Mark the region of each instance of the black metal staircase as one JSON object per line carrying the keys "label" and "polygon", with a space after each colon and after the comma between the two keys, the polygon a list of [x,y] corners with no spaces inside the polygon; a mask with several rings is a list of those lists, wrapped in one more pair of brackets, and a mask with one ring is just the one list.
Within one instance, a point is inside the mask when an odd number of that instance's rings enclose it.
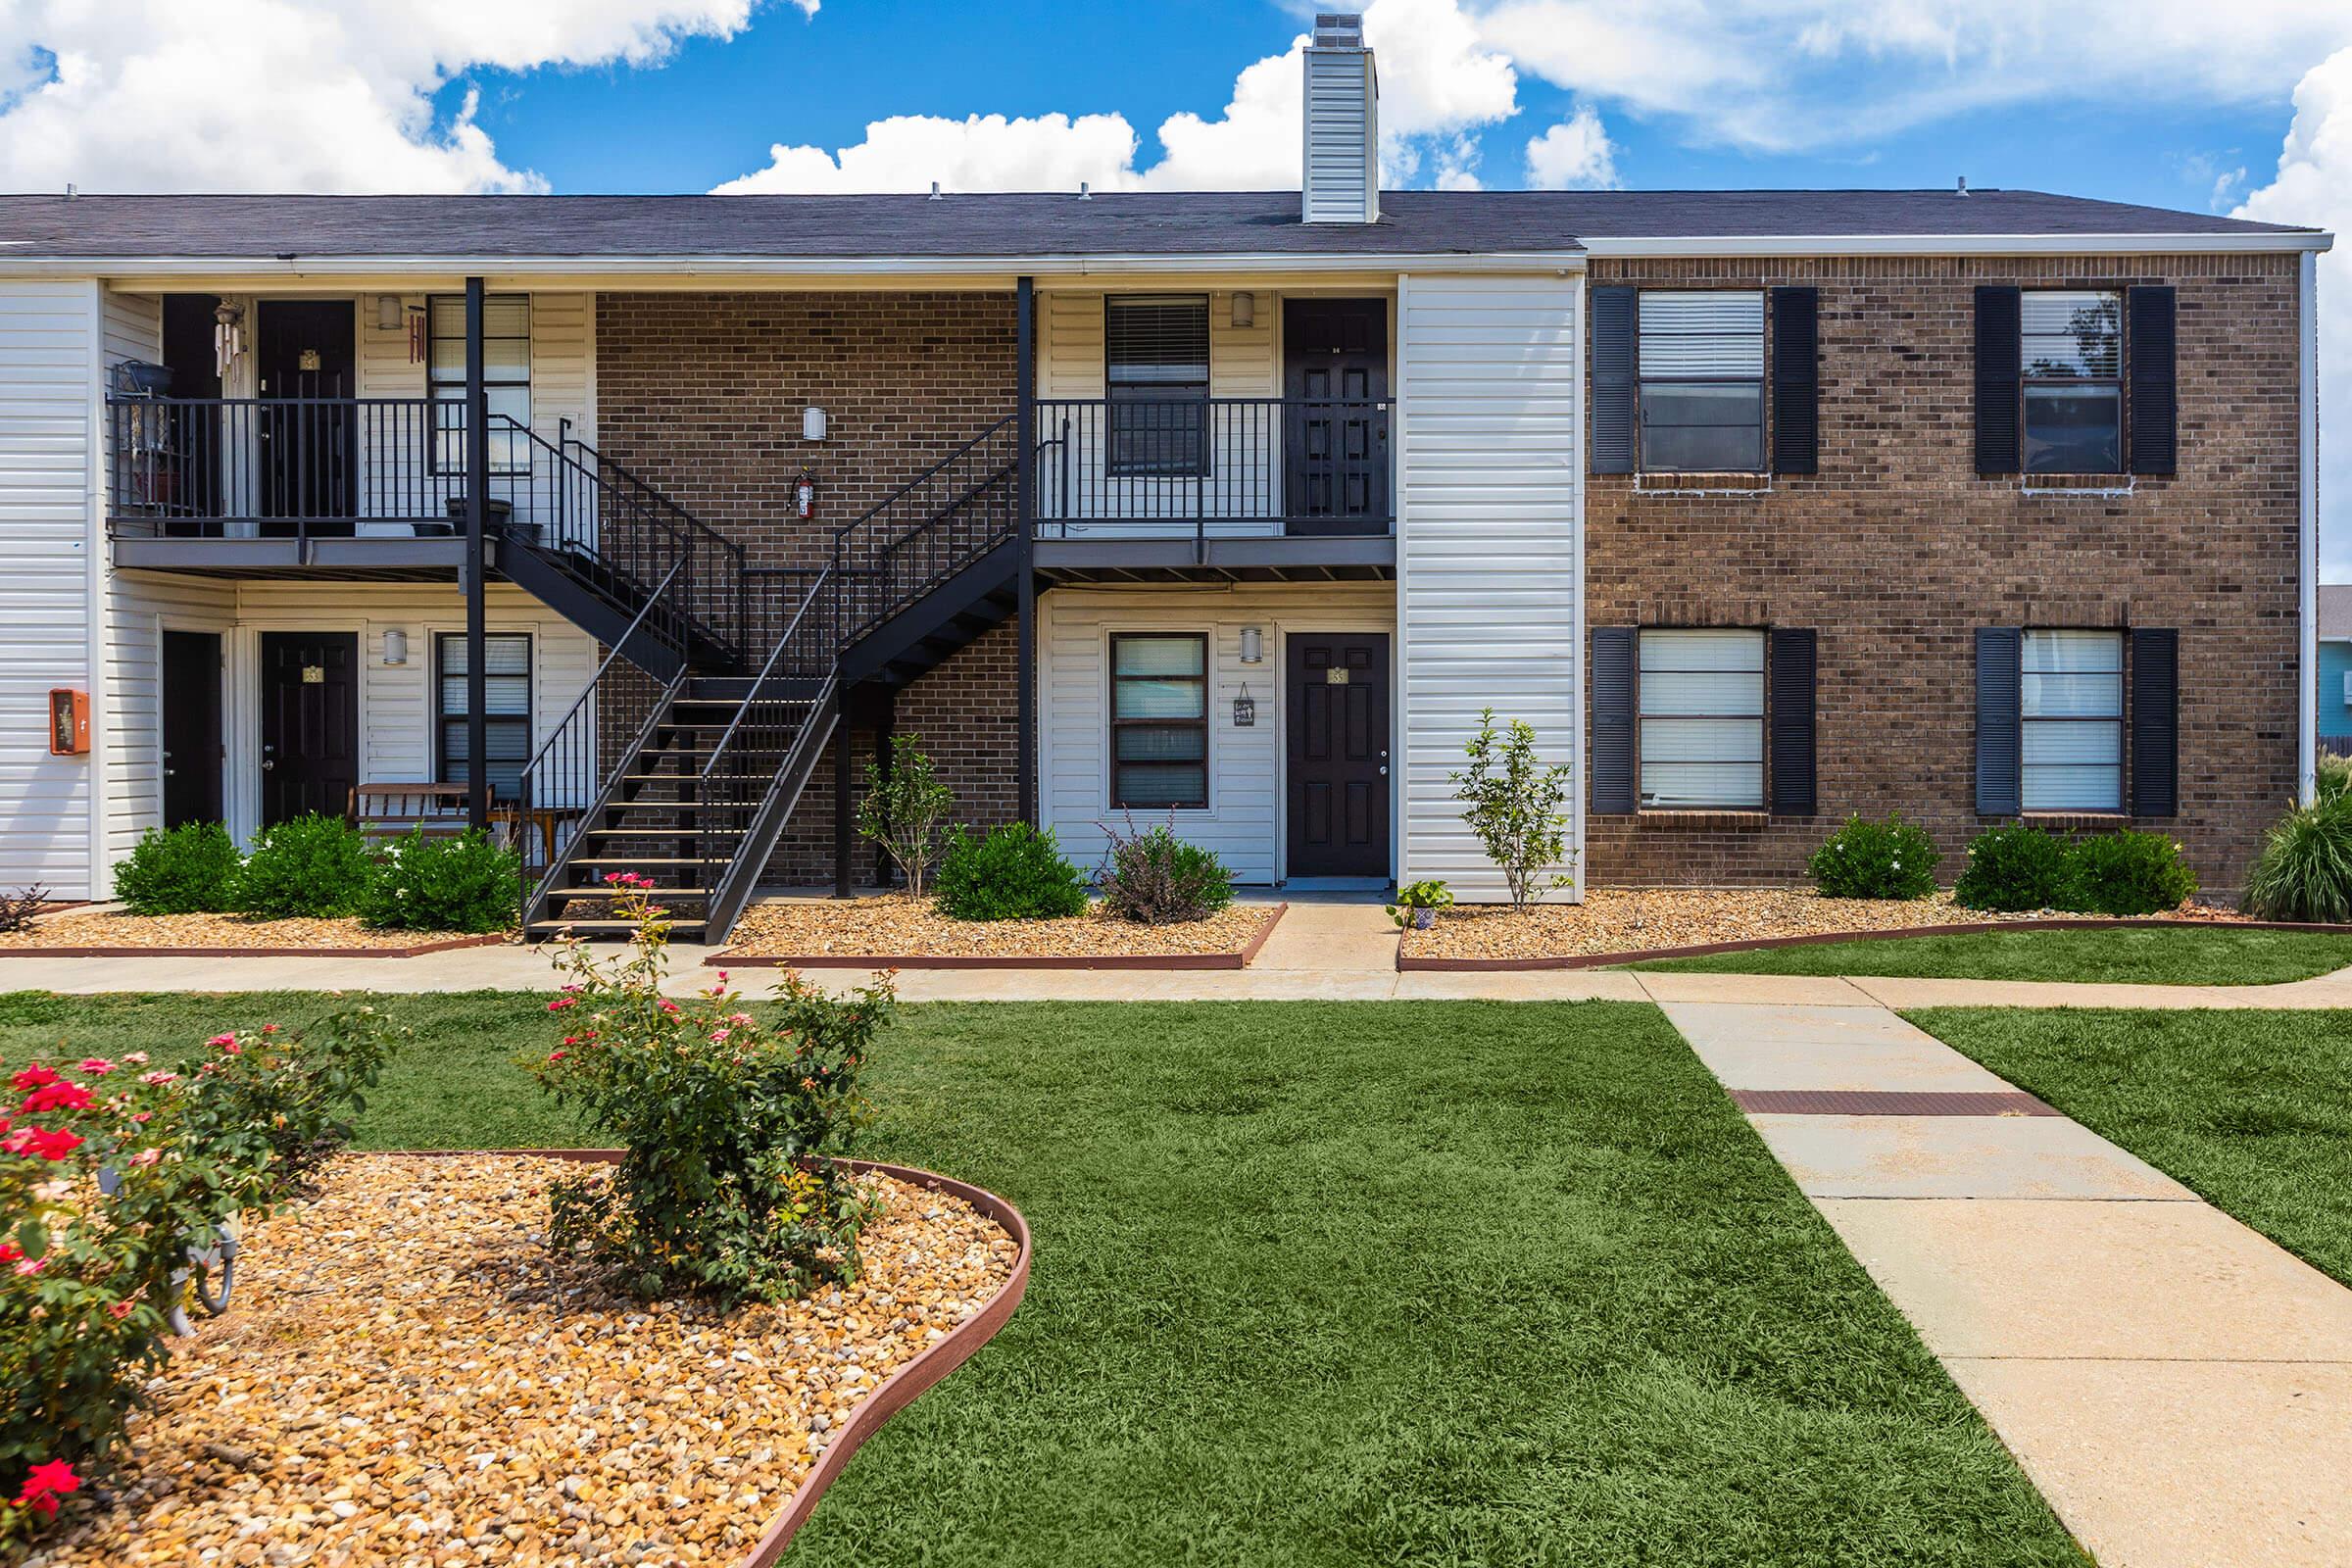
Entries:
{"label": "black metal staircase", "polygon": [[[621,519],[622,535],[601,520],[584,555],[580,530],[512,529],[499,558],[506,573],[585,626],[594,615],[611,654],[522,774],[521,820],[558,824],[529,845],[523,916],[526,937],[621,935],[629,927],[612,915],[621,872],[647,879],[683,940],[721,941],[749,899],[856,687],[904,685],[1009,616],[1017,605],[1018,510],[1015,498],[1013,419],[986,429],[836,533],[831,565],[813,569],[746,568],[741,551],[635,478],[573,442],[554,449],[567,471],[587,476],[597,514]],[[601,546],[620,536],[636,541],[619,554]]]}

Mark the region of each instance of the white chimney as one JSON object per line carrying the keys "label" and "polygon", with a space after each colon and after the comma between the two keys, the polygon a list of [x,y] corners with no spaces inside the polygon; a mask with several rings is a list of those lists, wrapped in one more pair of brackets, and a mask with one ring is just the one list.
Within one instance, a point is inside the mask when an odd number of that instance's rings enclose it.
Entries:
{"label": "white chimney", "polygon": [[1302,220],[1307,222],[1368,223],[1379,219],[1377,86],[1373,53],[1364,45],[1360,14],[1318,14],[1304,59]]}

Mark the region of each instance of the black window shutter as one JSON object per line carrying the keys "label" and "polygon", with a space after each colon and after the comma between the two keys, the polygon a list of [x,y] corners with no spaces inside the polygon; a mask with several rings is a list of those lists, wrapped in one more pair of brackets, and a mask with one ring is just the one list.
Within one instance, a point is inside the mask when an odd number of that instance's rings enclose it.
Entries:
{"label": "black window shutter", "polygon": [[2133,816],[2170,817],[2178,813],[2178,631],[2170,629],[2134,629],[2130,636],[2131,699],[2131,798]]}
{"label": "black window shutter", "polygon": [[2021,471],[2020,410],[2022,364],[2021,290],[2014,286],[1984,285],[1976,288],[1975,320],[1975,406],[1976,470],[1981,474],[2007,474]]}
{"label": "black window shutter", "polygon": [[1630,814],[1638,810],[1636,741],[1638,632],[1634,627],[1592,629],[1592,811],[1596,814]]}
{"label": "black window shutter", "polygon": [[1771,290],[1773,471],[1782,474],[1812,474],[1818,472],[1818,290],[1811,287],[1779,287]]}
{"label": "black window shutter", "polygon": [[2022,812],[2022,724],[2021,720],[2022,632],[2016,628],[1980,628],[1976,633],[1976,809],[1979,816],[2015,816]]}
{"label": "black window shutter", "polygon": [[1638,345],[1638,289],[1625,286],[1604,286],[1592,290],[1592,394],[1591,470],[1595,473],[1632,473],[1635,467]]}
{"label": "black window shutter", "polygon": [[1769,720],[1770,810],[1777,815],[1810,816],[1816,812],[1816,632],[1811,629],[1774,629],[1770,634],[1768,685]]}
{"label": "black window shutter", "polygon": [[2135,475],[2169,475],[2177,471],[2176,290],[2170,286],[2134,286],[2128,293],[2128,345],[2130,470]]}

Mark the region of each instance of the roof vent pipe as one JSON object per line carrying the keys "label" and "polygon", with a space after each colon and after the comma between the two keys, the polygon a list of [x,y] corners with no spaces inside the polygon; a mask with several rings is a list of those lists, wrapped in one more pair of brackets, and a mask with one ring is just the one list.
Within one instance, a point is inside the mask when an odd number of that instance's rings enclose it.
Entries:
{"label": "roof vent pipe", "polygon": [[931,182],[928,200],[936,201],[944,199],[940,181],[935,180]]}
{"label": "roof vent pipe", "polygon": [[1961,197],[1967,197],[1969,193],[1965,174],[1957,178],[1957,194]]}
{"label": "roof vent pipe", "polygon": [[1369,223],[1379,219],[1377,82],[1372,51],[1364,45],[1360,14],[1317,14],[1308,46],[1304,49],[1302,220],[1307,222]]}
{"label": "roof vent pipe", "polygon": [[1078,198],[1083,201],[1092,201],[1090,182],[1081,180]]}

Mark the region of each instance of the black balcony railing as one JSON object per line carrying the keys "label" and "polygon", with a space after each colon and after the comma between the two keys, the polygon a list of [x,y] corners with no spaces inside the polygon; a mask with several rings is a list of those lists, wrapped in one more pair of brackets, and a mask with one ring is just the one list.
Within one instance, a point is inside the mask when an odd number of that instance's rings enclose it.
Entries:
{"label": "black balcony railing", "polygon": [[1040,538],[1263,535],[1380,535],[1392,530],[1394,486],[1390,435],[1394,405],[1389,399],[1121,398],[1089,400],[1048,399],[1036,403],[1036,519]]}

